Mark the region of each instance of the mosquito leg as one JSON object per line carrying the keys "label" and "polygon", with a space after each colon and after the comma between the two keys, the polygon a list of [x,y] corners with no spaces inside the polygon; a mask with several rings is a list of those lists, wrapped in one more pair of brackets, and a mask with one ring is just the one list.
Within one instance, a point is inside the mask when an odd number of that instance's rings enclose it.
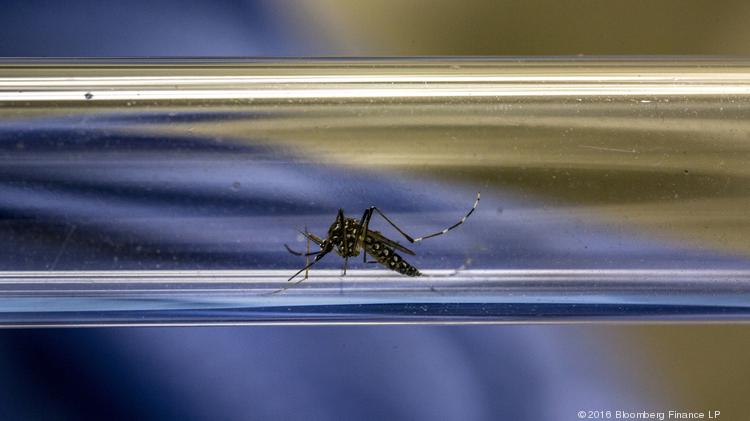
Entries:
{"label": "mosquito leg", "polygon": [[410,242],[413,243],[419,242],[425,239],[430,238],[444,234],[453,229],[461,225],[474,211],[478,205],[480,200],[480,194],[479,192],[473,206],[465,216],[461,218],[458,222],[454,224],[449,227],[435,233],[420,237],[416,238],[411,237],[402,230],[392,221],[380,210],[374,206],[369,209],[376,212],[400,233],[405,238]]}
{"label": "mosquito leg", "polygon": [[298,276],[302,272],[307,270],[324,257],[328,252],[329,251],[325,251],[315,256],[315,257],[312,262],[306,265],[287,280],[287,282],[291,281],[293,279]]}
{"label": "mosquito leg", "polygon": [[346,238],[345,219],[344,212],[343,214],[343,209],[339,209],[336,220],[339,227],[339,231],[338,235],[340,240],[341,248],[344,256],[348,256],[349,254],[348,246],[348,242]]}
{"label": "mosquito leg", "polygon": [[[320,251],[320,253],[316,255],[312,262],[308,264],[304,267],[298,271],[287,280],[287,283],[291,281],[296,277],[303,272],[307,270],[320,260],[332,250],[332,246],[329,246]],[[305,280],[305,277],[292,284],[276,290],[269,293],[268,295],[276,294],[297,285]]]}
{"label": "mosquito leg", "polygon": [[359,224],[358,229],[361,234],[359,240],[358,238],[359,247],[361,247],[363,251],[363,262],[368,263],[366,258],[367,256],[367,250],[365,246],[367,242],[367,237],[369,224],[372,214],[372,210],[367,208],[364,212]]}
{"label": "mosquito leg", "polygon": [[[310,241],[311,241],[309,236],[306,236],[307,241],[306,242],[305,267],[309,264],[310,245]],[[304,279],[308,279],[309,271],[309,267],[305,272]],[[308,231],[307,226],[305,226],[304,230],[307,234]]]}

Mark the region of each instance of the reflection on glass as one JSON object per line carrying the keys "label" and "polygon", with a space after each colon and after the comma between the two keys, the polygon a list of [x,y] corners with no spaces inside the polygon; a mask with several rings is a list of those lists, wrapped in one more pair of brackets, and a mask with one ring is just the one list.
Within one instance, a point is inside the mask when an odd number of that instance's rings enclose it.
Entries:
{"label": "reflection on glass", "polygon": [[[393,61],[181,62],[1,63],[0,72],[0,321],[6,324],[107,323],[151,323],[479,321],[640,317],[747,318],[750,293],[750,186],[747,162],[750,157],[750,62],[465,61]],[[346,278],[339,275],[343,260],[333,252],[311,267],[308,280],[274,295],[306,261],[284,249],[306,250],[304,228],[324,239],[340,208],[357,220],[368,207],[376,206],[414,238],[448,227],[466,213],[479,190],[483,198],[475,213],[455,231],[409,246],[417,255],[404,257],[427,276],[410,279],[358,258],[350,259]],[[409,243],[376,214],[370,227],[405,245]]]}

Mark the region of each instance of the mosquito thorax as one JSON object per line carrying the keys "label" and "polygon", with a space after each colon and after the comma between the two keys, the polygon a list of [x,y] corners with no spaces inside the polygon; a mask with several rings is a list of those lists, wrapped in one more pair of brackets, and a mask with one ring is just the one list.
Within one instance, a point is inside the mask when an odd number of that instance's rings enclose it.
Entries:
{"label": "mosquito thorax", "polygon": [[344,223],[343,230],[338,220],[334,222],[328,230],[328,239],[332,244],[336,246],[338,254],[345,256],[358,256],[360,252],[357,242],[359,233],[360,226],[359,221],[351,218],[344,218]]}
{"label": "mosquito thorax", "polygon": [[328,231],[328,239],[333,242],[337,243],[341,241],[341,236],[343,235],[349,238],[350,235],[355,237],[358,232],[359,228],[359,222],[356,220],[351,218],[345,218],[344,223],[343,231],[338,221],[333,223],[330,227]]}

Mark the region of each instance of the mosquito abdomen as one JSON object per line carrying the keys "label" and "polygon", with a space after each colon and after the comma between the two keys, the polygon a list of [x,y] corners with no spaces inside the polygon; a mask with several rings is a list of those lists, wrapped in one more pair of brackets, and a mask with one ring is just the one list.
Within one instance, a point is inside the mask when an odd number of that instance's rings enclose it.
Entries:
{"label": "mosquito abdomen", "polygon": [[382,243],[377,241],[373,241],[366,245],[367,252],[377,260],[381,264],[390,269],[398,272],[404,275],[411,276],[420,276],[421,274],[418,269],[417,269],[405,260],[391,248]]}

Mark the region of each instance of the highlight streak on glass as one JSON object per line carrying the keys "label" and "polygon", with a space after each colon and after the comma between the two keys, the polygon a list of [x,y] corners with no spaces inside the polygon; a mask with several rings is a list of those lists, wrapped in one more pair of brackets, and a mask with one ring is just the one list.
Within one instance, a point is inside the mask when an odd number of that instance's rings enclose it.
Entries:
{"label": "highlight streak on glass", "polygon": [[[667,96],[750,95],[750,75],[747,62],[740,60],[625,61],[559,60],[433,60],[391,60],[369,61],[345,60],[228,61],[214,60],[198,61],[155,60],[150,63],[109,60],[71,61],[53,61],[33,69],[39,77],[28,77],[28,72],[19,71],[25,64],[10,60],[0,61],[0,101],[144,100],[236,99],[429,98],[483,97],[630,96]],[[92,72],[113,76],[86,76]]]}
{"label": "highlight streak on glass", "polygon": [[535,322],[613,320],[665,321],[674,320],[719,320],[750,321],[750,270],[510,270],[426,271],[427,277],[415,278],[398,277],[382,270],[351,270],[342,278],[339,271],[319,270],[303,283],[280,294],[269,294],[285,284],[289,271],[192,271],[8,272],[0,274],[0,326],[157,324],[375,323],[472,323]]}

